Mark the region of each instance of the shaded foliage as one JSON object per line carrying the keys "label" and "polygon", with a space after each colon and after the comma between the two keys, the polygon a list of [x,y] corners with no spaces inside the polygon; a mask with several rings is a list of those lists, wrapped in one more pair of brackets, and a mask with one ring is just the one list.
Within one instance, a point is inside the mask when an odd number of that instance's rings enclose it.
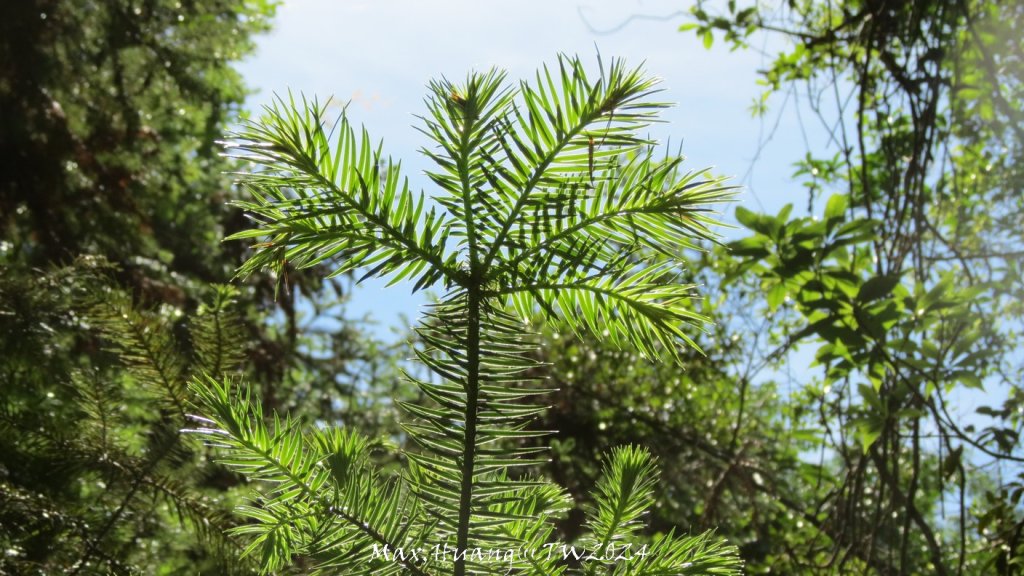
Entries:
{"label": "shaded foliage", "polygon": [[[2,518],[4,526],[5,569],[13,573],[134,573],[141,569],[185,574],[197,567],[224,573],[246,573],[246,566],[236,562],[235,546],[219,535],[232,522],[221,489],[238,483],[221,471],[200,469],[204,454],[180,435],[187,398],[185,384],[191,361],[187,348],[173,337],[174,329],[167,316],[135,308],[128,294],[114,287],[106,277],[107,270],[96,263],[82,262],[37,279],[9,275],[2,287],[5,332],[11,342],[20,342],[34,350],[7,349],[2,363],[4,463],[0,494],[6,504]],[[224,287],[216,301],[192,322],[195,329],[208,336],[197,343],[200,349],[208,349],[226,338],[226,329],[238,320],[231,306],[232,292]],[[39,364],[39,355],[59,364],[67,377],[55,380],[56,366]],[[62,348],[72,343],[81,347],[71,356]],[[236,370],[238,364],[224,363],[224,371]]]}
{"label": "shaded foliage", "polygon": [[196,468],[204,456],[177,434],[188,399],[184,378],[198,366],[217,373],[243,365],[272,406],[286,406],[311,418],[359,420],[363,412],[349,408],[367,381],[394,370],[392,361],[373,356],[376,348],[344,314],[345,279],[325,282],[316,275],[291,274],[287,291],[275,302],[273,277],[260,277],[230,296],[214,284],[227,281],[244,256],[245,247],[221,244],[222,236],[245,226],[240,212],[225,205],[236,193],[226,175],[233,162],[222,157],[216,141],[238,117],[246,89],[232,64],[252,50],[254,35],[267,29],[274,3],[218,0],[211,2],[136,1],[86,2],[36,0],[0,4],[0,316],[0,414],[4,435],[0,459],[0,537],[5,554],[0,560],[0,573],[179,573],[247,571],[234,548],[220,537],[221,527],[232,524],[229,491],[241,478],[222,469]]}
{"label": "shaded foliage", "polygon": [[[757,331],[740,330],[741,338],[755,343],[758,366],[790,371],[797,348],[813,351],[814,371],[796,371],[793,410],[805,427],[816,429],[821,483],[801,494],[801,505],[820,527],[812,539],[775,535],[791,547],[787,554],[766,559],[763,567],[813,573],[948,574],[1017,573],[1021,559],[1019,433],[1022,223],[1021,153],[1021,7],[1010,3],[909,1],[789,2],[775,10],[732,2],[719,14],[699,3],[693,10],[694,22],[685,26],[711,43],[717,33],[734,47],[743,47],[755,32],[781,37],[788,44],[763,73],[764,97],[755,102],[754,112],[766,113],[770,94],[790,90],[812,109],[830,135],[831,151],[809,150],[794,174],[807,189],[807,216],[795,215],[790,205],[774,216],[737,208],[736,217],[750,234],[717,255],[723,290],[754,295],[741,300],[738,316]],[[957,406],[981,395],[1002,405],[982,406],[974,416]]]}

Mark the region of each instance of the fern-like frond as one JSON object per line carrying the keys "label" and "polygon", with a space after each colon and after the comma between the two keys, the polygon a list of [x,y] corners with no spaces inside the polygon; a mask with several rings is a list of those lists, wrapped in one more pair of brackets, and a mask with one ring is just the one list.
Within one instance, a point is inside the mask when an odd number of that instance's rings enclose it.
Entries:
{"label": "fern-like frond", "polygon": [[509,283],[544,275],[560,275],[568,271],[597,271],[626,251],[643,248],[682,263],[684,249],[698,249],[697,240],[717,238],[709,227],[715,224],[711,206],[729,199],[734,189],[723,185],[721,179],[709,177],[705,171],[677,175],[682,159],[676,156],[655,161],[652,147],[629,156],[625,164],[619,165],[618,158],[602,171],[608,173],[589,188],[574,187],[558,195],[560,202],[548,202],[533,218],[523,218],[510,229],[507,261],[500,262],[492,273],[499,282]]}
{"label": "fern-like frond", "polygon": [[572,499],[564,489],[552,483],[538,482],[538,484],[509,494],[509,498],[499,505],[500,513],[519,518],[513,522],[502,525],[500,529],[506,540],[519,543],[518,554],[513,556],[513,562],[503,567],[509,570],[515,569],[517,574],[532,576],[557,576],[566,572],[566,567],[556,549],[554,520],[563,515],[572,507]]}
{"label": "fern-like frond", "polygon": [[214,294],[212,299],[200,307],[190,326],[190,334],[198,368],[206,373],[219,375],[237,369],[245,358],[245,344],[241,318],[236,308],[237,289],[227,285],[214,286]]}
{"label": "fern-like frond", "polygon": [[229,538],[227,532],[234,526],[235,521],[200,495],[194,488],[187,485],[184,481],[174,478],[163,457],[151,455],[146,458],[140,458],[121,451],[100,448],[83,442],[72,455],[83,466],[102,472],[107,481],[135,487],[133,494],[138,496],[123,501],[123,508],[132,510],[132,515],[138,517],[151,511],[150,499],[166,503],[180,522],[189,524],[198,544],[221,562],[225,574],[252,574],[256,568],[255,563],[245,561],[239,562],[238,555],[240,549],[235,541]]}
{"label": "fern-like frond", "polygon": [[414,501],[403,495],[395,480],[381,480],[363,463],[365,442],[346,432],[303,434],[296,422],[275,417],[271,427],[265,425],[261,407],[251,402],[248,390],[205,376],[190,383],[203,410],[210,418],[195,417],[203,426],[192,430],[213,446],[226,449],[219,461],[263,485],[257,505],[246,505],[237,509],[240,514],[258,522],[236,528],[233,532],[252,539],[245,554],[259,554],[264,572],[272,572],[289,564],[294,556],[300,554],[318,558],[324,571],[340,564],[356,566],[366,574],[391,574],[406,569],[413,574],[424,576],[426,572],[410,560],[396,563],[374,555],[374,547],[400,548],[423,541],[431,525],[419,521]]}
{"label": "fern-like frond", "polygon": [[332,130],[327,127],[326,106],[303,99],[300,107],[292,97],[287,103],[279,97],[258,121],[249,123],[229,144],[238,156],[262,168],[239,176],[252,193],[253,201],[239,203],[257,222],[257,227],[234,235],[228,239],[261,238],[254,255],[238,270],[242,277],[265,266],[278,270],[287,262],[304,268],[330,260],[336,275],[365,268],[365,276],[393,276],[393,282],[410,277],[418,287],[453,282],[458,273],[453,257],[444,253],[450,226],[449,220],[426,208],[424,194],[415,195],[400,171],[400,166],[383,156],[380,146],[374,147],[365,129],[358,135],[344,115]]}
{"label": "fern-like frond", "polygon": [[453,235],[468,241],[481,226],[494,226],[505,212],[506,197],[493,194],[488,185],[491,157],[499,153],[502,143],[502,127],[511,107],[514,91],[503,85],[506,73],[496,70],[481,74],[470,74],[462,86],[443,79],[429,83],[430,93],[426,101],[429,114],[421,119],[425,125],[420,130],[436,144],[436,149],[421,149],[423,153],[434,161],[439,169],[427,173],[442,191],[433,198],[453,216]]}
{"label": "fern-like frond", "polygon": [[739,558],[737,548],[709,531],[696,536],[680,536],[671,531],[669,533],[655,536],[652,543],[643,551],[642,555],[633,554],[629,561],[617,565],[611,574],[618,576],[738,576],[742,574],[743,562]]}
{"label": "fern-like frond", "polygon": [[640,519],[654,502],[653,488],[657,479],[657,469],[650,453],[644,449],[633,446],[625,446],[614,449],[606,462],[595,492],[595,506],[588,512],[588,526],[593,536],[596,556],[603,557],[609,548],[630,539],[640,527]]}
{"label": "fern-like frond", "polygon": [[79,428],[79,437],[99,449],[100,453],[111,450],[115,433],[125,423],[120,408],[123,395],[121,388],[114,379],[93,370],[73,372],[70,379],[71,385],[79,399],[78,404],[86,416]]}
{"label": "fern-like frond", "polygon": [[172,336],[171,327],[156,315],[140,311],[127,293],[106,283],[101,283],[99,287],[91,291],[84,297],[83,308],[86,321],[99,329],[108,346],[128,368],[129,373],[156,397],[161,403],[184,421],[187,396],[184,359]]}
{"label": "fern-like frond", "polygon": [[650,545],[640,545],[636,534],[642,528],[641,519],[655,501],[653,491],[659,473],[653,458],[646,449],[633,446],[615,448],[607,459],[595,493],[595,505],[588,510],[587,523],[590,533],[583,543],[593,552],[585,563],[585,573],[589,576],[600,574],[612,574],[626,576],[710,575],[738,575],[742,566],[734,547],[709,532],[694,536],[676,536],[673,532],[656,536]]}
{"label": "fern-like frond", "polygon": [[537,72],[534,83],[520,82],[521,104],[509,112],[509,120],[500,134],[502,146],[499,153],[493,155],[487,171],[490,187],[506,206],[498,227],[488,227],[482,230],[487,251],[483,260],[486,268],[508,247],[512,230],[524,220],[536,221],[551,210],[551,206],[564,204],[566,191],[592,186],[595,164],[603,160],[651,143],[638,132],[656,120],[656,114],[668,104],[650,101],[649,96],[656,92],[657,80],[644,74],[641,68],[629,68],[620,60],[613,60],[608,68],[602,68],[598,80],[589,80],[581,59],[559,56],[557,73],[546,67]]}
{"label": "fern-like frond", "polygon": [[506,299],[522,318],[531,318],[539,307],[549,318],[566,324],[577,334],[588,331],[619,346],[628,343],[649,358],[678,357],[678,342],[682,341],[699,350],[698,346],[686,332],[685,327],[702,329],[708,319],[694,311],[690,303],[694,296],[693,286],[672,281],[678,273],[668,266],[637,266],[627,269],[625,264],[618,264],[605,274],[579,278],[570,277],[544,282],[535,282],[492,291],[486,294]]}

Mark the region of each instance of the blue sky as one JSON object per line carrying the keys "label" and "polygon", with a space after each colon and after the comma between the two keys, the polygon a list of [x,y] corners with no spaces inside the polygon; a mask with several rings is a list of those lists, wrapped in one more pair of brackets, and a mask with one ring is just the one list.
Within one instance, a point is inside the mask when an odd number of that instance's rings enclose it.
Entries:
{"label": "blue sky", "polygon": [[[677,103],[652,130],[652,136],[675,147],[680,141],[690,169],[712,168],[743,188],[737,203],[758,211],[777,212],[785,203],[795,203],[794,216],[806,209],[806,190],[792,178],[793,164],[810,149],[820,156],[830,148],[827,133],[804,105],[798,109],[793,98],[772,97],[765,117],[752,118],[749,107],[761,92],[756,71],[786,47],[755,40],[753,49],[732,52],[719,41],[708,51],[694,34],[676,31],[687,20],[685,2],[658,0],[592,0],[583,2],[460,0],[283,0],[270,33],[259,38],[257,52],[239,66],[249,86],[256,90],[248,105],[252,111],[287,89],[347,103],[351,121],[365,125],[374,139],[383,139],[385,152],[401,162],[414,188],[431,192],[431,182],[421,173],[430,166],[417,150],[428,142],[414,127],[423,111],[427,81],[443,75],[458,82],[472,69],[504,68],[512,80],[530,77],[542,63],[554,61],[558,53],[577,54],[596,65],[596,50],[606,59],[620,57],[663,79],[661,100]],[[371,330],[379,338],[388,342],[405,332],[402,316],[414,322],[427,297],[400,285],[385,289],[382,281],[368,281],[355,290],[348,307],[349,317],[374,319]],[[957,414],[972,419],[975,406],[995,401],[983,391],[959,391],[951,397]],[[813,357],[813,346],[791,354],[786,367],[804,381]],[[734,222],[732,206],[723,207],[724,219]],[[721,230],[728,237],[742,231]]]}
{"label": "blue sky", "polygon": [[[293,91],[349,103],[350,120],[365,125],[374,139],[383,139],[385,151],[402,163],[414,187],[430,191],[431,184],[422,174],[429,164],[415,151],[426,144],[425,137],[413,128],[422,112],[426,82],[441,75],[460,81],[470,69],[504,68],[512,80],[528,77],[544,62],[553,62],[558,53],[578,54],[594,65],[597,49],[605,60],[619,56],[663,79],[661,99],[677,105],[662,116],[666,123],[654,126],[650,135],[675,147],[681,143],[691,169],[714,167],[714,173],[733,177],[733,183],[745,187],[738,202],[751,208],[773,211],[790,201],[799,209],[806,204],[804,188],[790,180],[793,162],[802,156],[808,145],[824,148],[828,144],[821,130],[805,121],[803,129],[792,105],[783,107],[782,98],[771,101],[768,117],[752,119],[749,106],[760,93],[756,71],[767,63],[761,52],[775,53],[781,46],[731,52],[719,43],[707,51],[693,34],[676,31],[688,19],[679,11],[683,3],[656,0],[568,2],[529,0],[502,2],[474,0],[286,0],[279,9],[272,32],[258,39],[257,52],[240,66],[249,85],[258,91],[248,102],[253,111],[278,92]],[[398,322],[400,312],[414,319],[423,296],[408,296],[400,285],[384,291],[381,283],[367,283],[354,294],[349,310],[356,317],[368,312],[380,323],[380,335]],[[755,164],[751,162],[770,135]],[[731,219],[732,207],[722,207]]]}

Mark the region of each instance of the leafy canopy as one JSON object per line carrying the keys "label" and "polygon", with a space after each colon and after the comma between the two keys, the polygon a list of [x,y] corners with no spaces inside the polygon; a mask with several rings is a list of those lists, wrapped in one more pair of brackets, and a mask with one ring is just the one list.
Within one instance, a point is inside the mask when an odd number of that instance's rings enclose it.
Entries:
{"label": "leafy canopy", "polygon": [[[789,374],[786,356],[799,347],[813,350],[815,373],[801,375],[809,361],[795,358],[793,373],[805,379],[792,403],[793,426],[808,429],[822,460],[795,497],[781,492],[776,499],[802,501],[803,514],[813,516],[814,536],[792,539],[793,529],[774,530],[770,540],[780,543],[762,565],[775,571],[794,572],[789,561],[808,573],[860,573],[1011,574],[1024,562],[1024,521],[1019,504],[1024,488],[1021,447],[1024,362],[1021,351],[1024,202],[1021,154],[1024,149],[1024,33],[1024,4],[978,0],[946,1],[803,0],[783,3],[733,2],[717,8],[699,2],[691,9],[695,22],[684,24],[710,44],[716,33],[733,47],[748,47],[757,31],[784,41],[785,48],[761,73],[765,94],[752,107],[762,115],[772,94],[785,94],[784,102],[804,102],[826,132],[832,150],[809,149],[794,174],[808,190],[806,216],[787,206],[775,215],[737,209],[736,218],[750,233],[730,246],[731,254],[713,254],[724,290],[740,296],[743,319],[756,328],[739,340],[752,343],[749,365]],[[767,296],[745,299],[744,292]],[[759,352],[761,337],[770,347]]]}

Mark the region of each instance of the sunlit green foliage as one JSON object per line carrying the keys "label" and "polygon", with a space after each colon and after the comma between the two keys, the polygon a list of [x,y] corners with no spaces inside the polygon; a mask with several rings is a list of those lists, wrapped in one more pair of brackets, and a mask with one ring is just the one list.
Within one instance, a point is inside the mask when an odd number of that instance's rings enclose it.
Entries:
{"label": "sunlit green foliage", "polygon": [[[655,158],[653,144],[638,134],[665,105],[651,101],[655,81],[615,60],[590,78],[579,60],[561,57],[556,68],[543,68],[533,81],[507,86],[503,73],[470,74],[464,84],[432,82],[423,130],[434,146],[424,151],[438,166],[431,178],[439,188],[428,200],[410,190],[397,165],[344,118],[332,127],[317,102],[280,100],[234,138],[231,147],[254,166],[240,177],[255,199],[244,204],[258,225],[233,237],[260,239],[242,274],[287,263],[302,268],[329,262],[337,271],[411,281],[415,289],[437,287],[447,291],[416,330],[425,347],[415,353],[430,374],[413,380],[426,402],[401,404],[409,417],[402,426],[417,446],[403,451],[408,464],[398,475],[350,472],[366,461],[353,447],[366,444],[350,432],[305,432],[296,422],[276,417],[269,428],[246,390],[210,378],[193,381],[203,414],[196,432],[225,449],[222,462],[265,484],[257,505],[242,510],[257,522],[241,530],[255,537],[249,550],[260,553],[265,572],[282,569],[300,555],[313,561],[320,572],[441,574],[504,573],[511,567],[519,573],[731,574],[739,568],[733,549],[706,534],[695,538],[664,534],[647,543],[637,521],[651,505],[657,470],[648,451],[628,446],[611,452],[587,522],[588,535],[575,543],[585,557],[569,562],[535,558],[559,543],[551,538],[554,515],[567,509],[566,497],[547,480],[517,473],[517,468],[543,463],[545,448],[525,442],[547,434],[530,426],[545,409],[528,400],[550,391],[540,386],[535,338],[525,323],[536,314],[656,358],[679,359],[690,329],[706,321],[691,308],[692,286],[679,280],[683,249],[712,236],[709,209],[732,194],[716,179],[678,172],[679,157]],[[488,552],[512,550],[516,557],[489,557]],[[382,549],[405,551],[396,559],[380,555]]]}
{"label": "sunlit green foliage", "polygon": [[[767,115],[772,93],[795,90],[831,134],[830,150],[809,150],[794,174],[807,188],[807,215],[794,214],[792,204],[773,216],[737,208],[736,217],[750,234],[714,256],[726,291],[747,293],[745,320],[759,330],[738,329],[742,340],[758,342],[764,333],[770,346],[754,362],[795,374],[792,412],[805,427],[818,429],[819,475],[802,495],[801,507],[816,523],[813,539],[777,532],[768,538],[788,542],[788,554],[766,558],[751,570],[820,573],[1010,574],[1019,572],[1024,550],[1020,465],[1021,300],[1024,211],[1019,155],[1024,148],[1022,83],[1022,7],[1017,3],[932,1],[888,2],[792,1],[776,9],[752,3],[730,2],[720,14],[699,3],[688,26],[709,43],[718,31],[734,47],[744,47],[756,31],[781,36],[790,44],[763,72],[764,97],[755,102],[755,112]],[[812,351],[813,371],[802,370],[794,351]],[[983,403],[973,415],[966,407]]]}

